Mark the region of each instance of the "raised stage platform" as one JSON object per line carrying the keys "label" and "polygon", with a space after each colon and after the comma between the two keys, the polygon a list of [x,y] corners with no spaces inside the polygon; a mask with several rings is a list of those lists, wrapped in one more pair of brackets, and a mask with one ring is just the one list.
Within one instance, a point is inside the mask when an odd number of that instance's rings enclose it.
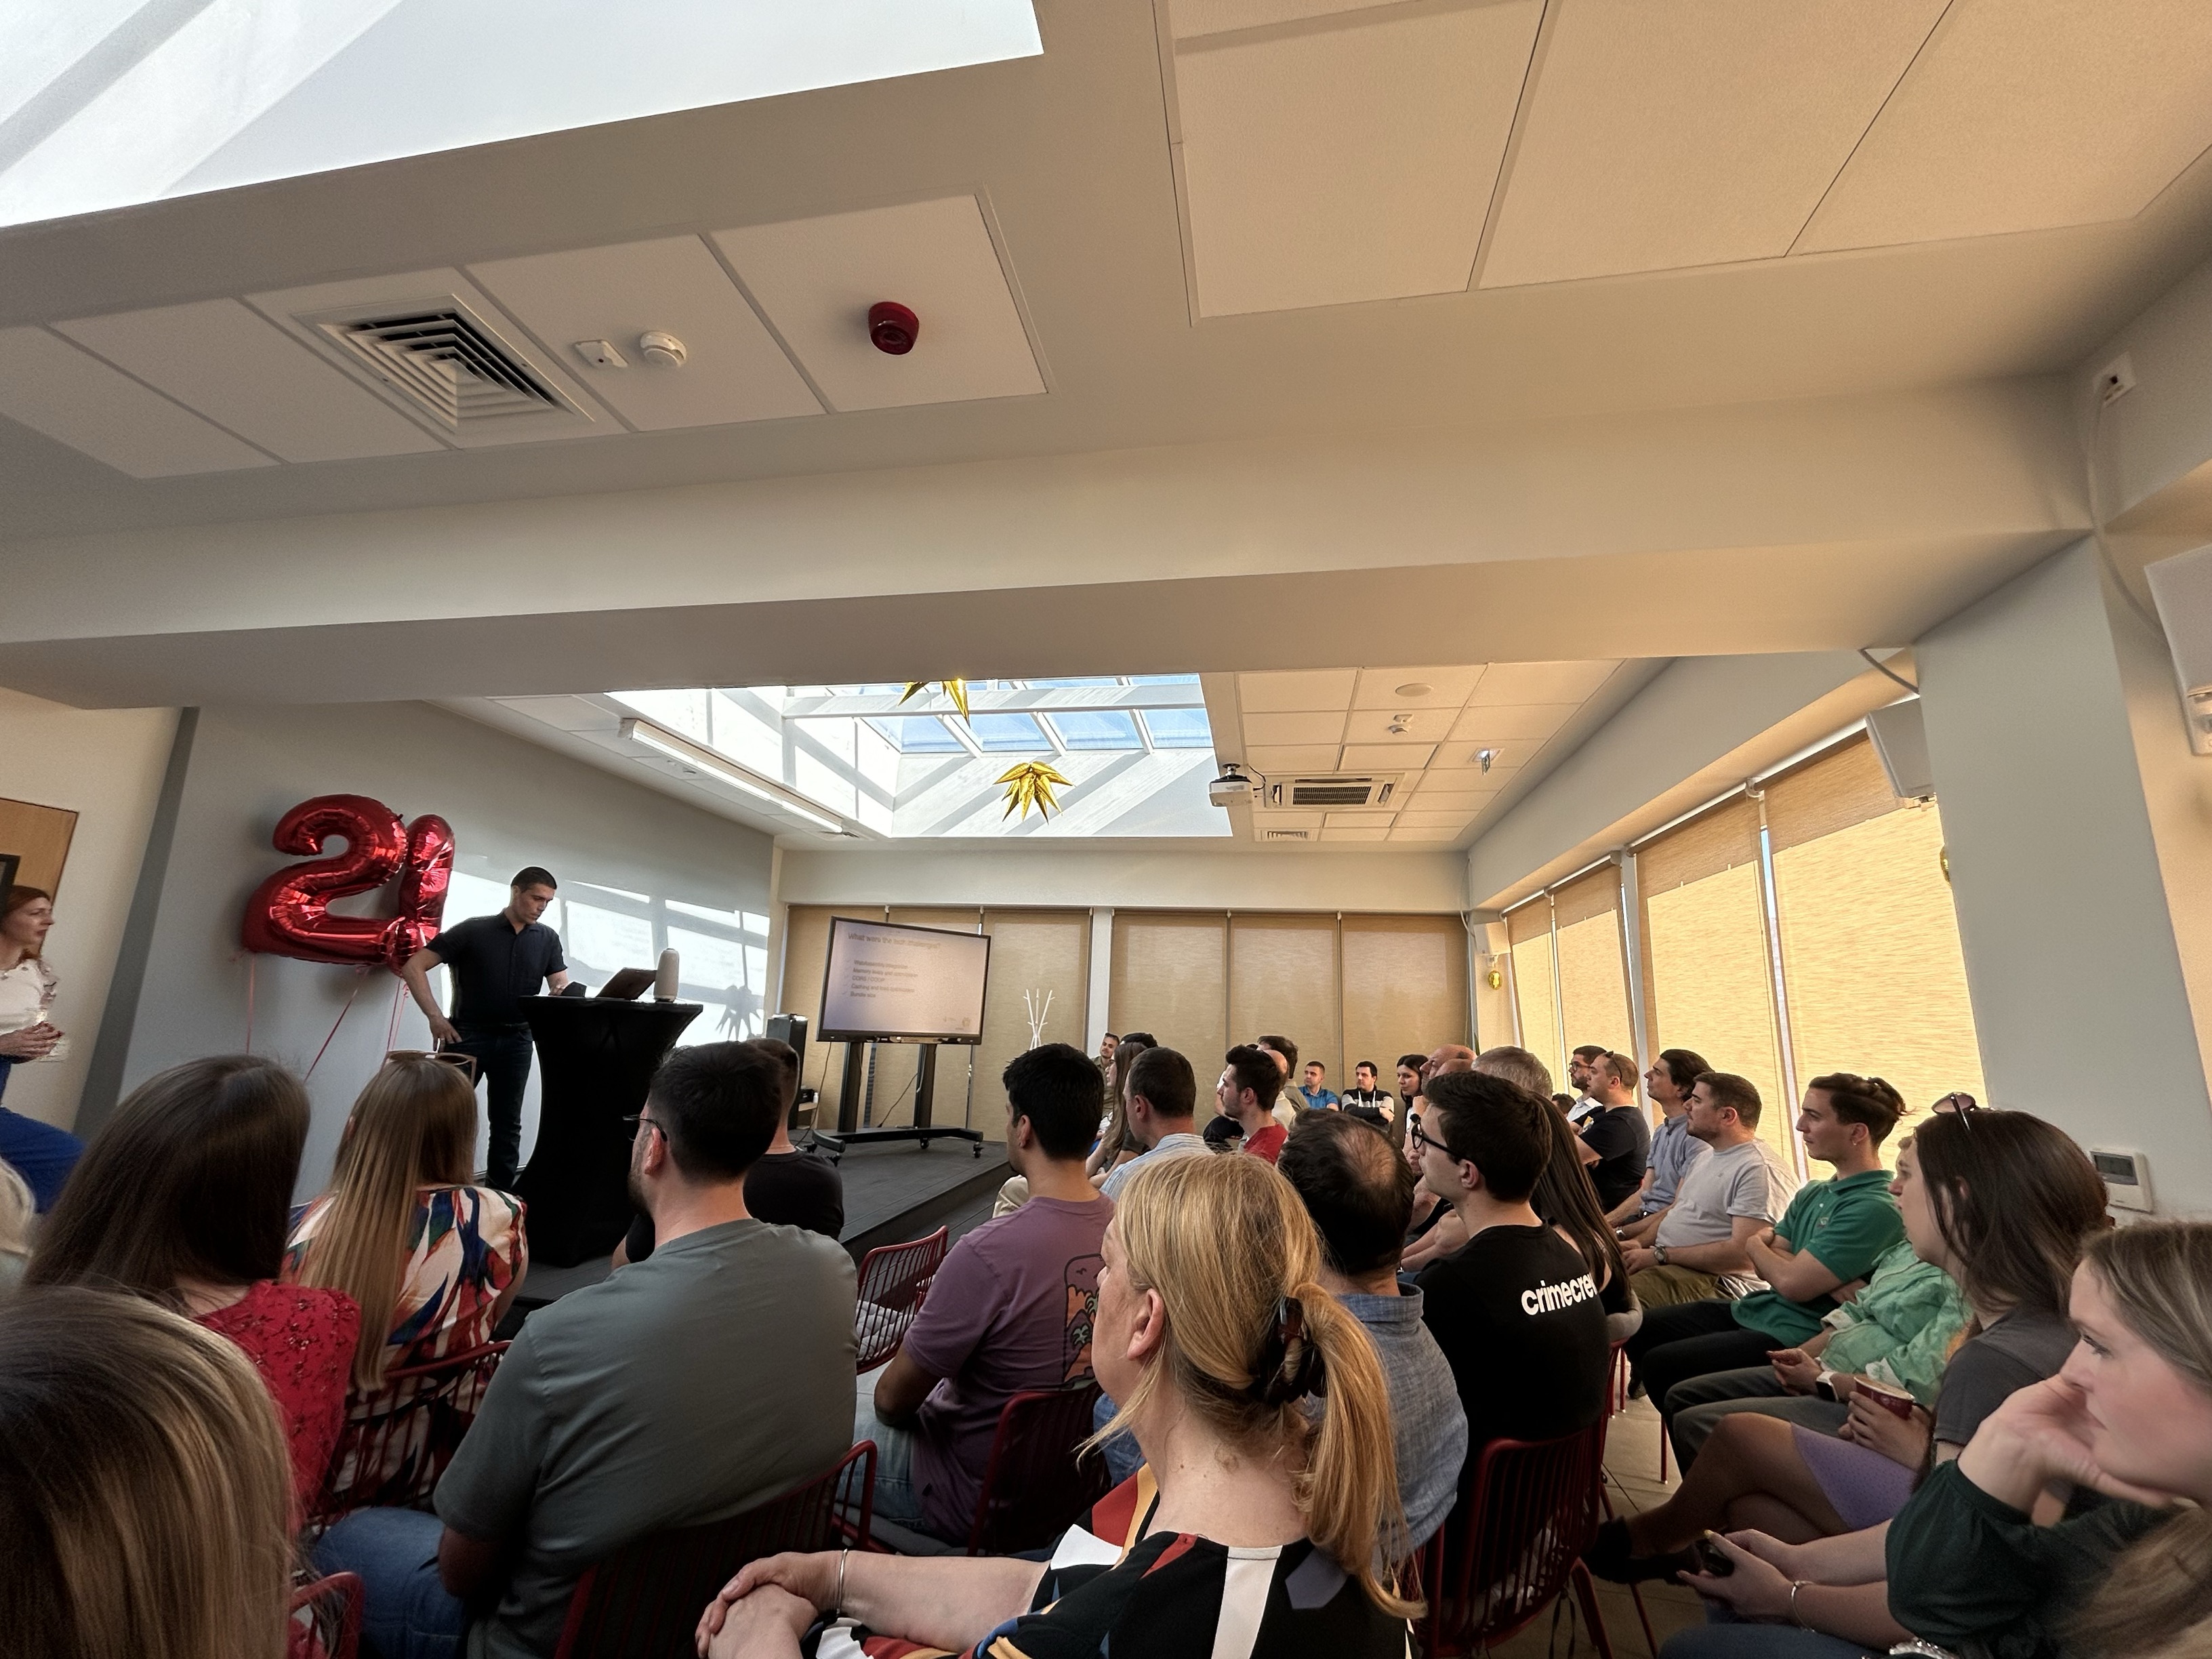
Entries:
{"label": "raised stage platform", "polygon": [[[974,1146],[958,1140],[928,1143],[890,1142],[849,1146],[838,1164],[844,1187],[845,1226],[840,1239],[857,1265],[869,1249],[922,1237],[942,1224],[949,1225],[955,1239],[988,1216],[998,1188],[1011,1174],[1001,1143],[984,1142],[979,1158]],[[610,1268],[605,1260],[565,1267],[532,1266],[499,1334],[510,1337],[530,1310],[606,1277]]]}

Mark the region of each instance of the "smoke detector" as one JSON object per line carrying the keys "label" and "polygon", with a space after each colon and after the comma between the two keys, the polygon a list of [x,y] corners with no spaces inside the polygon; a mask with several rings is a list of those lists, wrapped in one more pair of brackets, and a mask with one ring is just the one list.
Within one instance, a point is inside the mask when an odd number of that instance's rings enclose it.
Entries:
{"label": "smoke detector", "polygon": [[918,339],[919,320],[916,313],[904,305],[890,301],[880,301],[871,307],[868,315],[870,337],[876,349],[889,355],[905,355],[913,349]]}
{"label": "smoke detector", "polygon": [[649,364],[663,368],[680,368],[687,362],[688,351],[683,342],[672,334],[654,331],[641,334],[637,343],[640,352]]}

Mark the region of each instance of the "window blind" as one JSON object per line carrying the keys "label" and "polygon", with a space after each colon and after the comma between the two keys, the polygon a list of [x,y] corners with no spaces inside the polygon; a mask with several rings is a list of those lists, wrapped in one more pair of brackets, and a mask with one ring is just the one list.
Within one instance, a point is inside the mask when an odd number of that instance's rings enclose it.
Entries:
{"label": "window blind", "polygon": [[1559,1016],[1554,977],[1550,901],[1540,898],[1510,913],[1507,918],[1510,969],[1521,1046],[1533,1053],[1553,1071],[1555,1085],[1564,1073]]}
{"label": "window blind", "polygon": [[1220,914],[1122,911],[1115,915],[1109,1001],[1109,1026],[1117,1033],[1138,1030],[1152,1031],[1160,1043],[1184,1054],[1197,1077],[1199,1118],[1203,1121],[1212,1115],[1221,1056],[1227,1049],[1227,919]]}
{"label": "window blind", "polygon": [[1302,1085],[1304,1062],[1316,1059],[1326,1064],[1331,1088],[1338,1087],[1343,1074],[1341,1013],[1337,961],[1337,922],[1334,915],[1235,915],[1229,930],[1229,1034],[1231,1043],[1249,1042],[1265,1032],[1285,1035],[1298,1046],[1300,1071],[1285,1080],[1293,1091]]}
{"label": "window blind", "polygon": [[[1087,912],[992,910],[984,915],[984,927],[993,939],[981,1042],[974,1050],[973,1126],[993,1139],[1004,1138],[1007,1103],[1001,1079],[1006,1065],[1030,1044],[1023,993],[1030,991],[1040,1008],[1051,996],[1042,1041],[1085,1048],[1090,919]],[[947,1099],[941,1062],[938,1100]],[[951,1121],[940,1108],[939,1121]]]}
{"label": "window blind", "polygon": [[[1469,1042],[1466,932],[1458,915],[1347,915],[1341,921],[1343,1075],[1330,1085],[1340,1091],[1352,1084],[1352,1067],[1364,1059],[1379,1067],[1378,1086],[1394,1091],[1395,1063],[1401,1053],[1427,1054],[1440,1045]],[[1401,1113],[1394,1121],[1394,1138],[1403,1139]]]}
{"label": "window blind", "polygon": [[1633,1056],[1635,1050],[1626,983],[1619,867],[1608,862],[1564,885],[1553,894],[1554,948],[1559,963],[1561,1053],[1555,1074],[1556,1087],[1566,1090],[1565,1060],[1575,1048],[1594,1043]]}

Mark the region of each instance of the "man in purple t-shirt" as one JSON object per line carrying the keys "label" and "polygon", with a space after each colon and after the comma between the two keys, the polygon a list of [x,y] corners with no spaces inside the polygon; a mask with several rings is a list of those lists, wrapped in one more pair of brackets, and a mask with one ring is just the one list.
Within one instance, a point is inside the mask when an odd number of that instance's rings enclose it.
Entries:
{"label": "man in purple t-shirt", "polygon": [[854,1440],[873,1439],[880,1449],[873,1507],[883,1517],[963,1545],[969,1536],[1000,1411],[1014,1393],[1087,1379],[1091,1374],[1091,1341],[1103,1239],[1114,1206],[1091,1185],[1084,1166],[1101,1117],[1103,1083],[1091,1060],[1069,1045],[1051,1043],[1019,1054],[1001,1078],[1009,1099],[1006,1159],[1029,1182],[1030,1198],[1018,1210],[975,1229],[951,1249],[899,1352],[884,1369],[859,1380]]}

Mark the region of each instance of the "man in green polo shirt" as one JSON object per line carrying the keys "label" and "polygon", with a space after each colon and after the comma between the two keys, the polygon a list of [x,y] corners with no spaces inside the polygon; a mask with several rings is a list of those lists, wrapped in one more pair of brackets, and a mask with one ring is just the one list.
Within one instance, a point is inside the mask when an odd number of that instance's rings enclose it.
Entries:
{"label": "man in green polo shirt", "polygon": [[1834,1177],[1802,1186],[1774,1227],[1747,1241],[1747,1253],[1768,1288],[1734,1300],[1718,1298],[1651,1310],[1626,1346],[1636,1375],[1663,1415],[1669,1388],[1687,1377],[1761,1364],[1770,1351],[1796,1346],[1819,1331],[1823,1316],[1838,1305],[1837,1291],[1869,1276],[1878,1258],[1903,1237],[1903,1225],[1881,1159],[1881,1147],[1905,1109],[1898,1091],[1880,1079],[1836,1073],[1814,1079],[1807,1089],[1797,1127],[1808,1158],[1834,1165]]}

